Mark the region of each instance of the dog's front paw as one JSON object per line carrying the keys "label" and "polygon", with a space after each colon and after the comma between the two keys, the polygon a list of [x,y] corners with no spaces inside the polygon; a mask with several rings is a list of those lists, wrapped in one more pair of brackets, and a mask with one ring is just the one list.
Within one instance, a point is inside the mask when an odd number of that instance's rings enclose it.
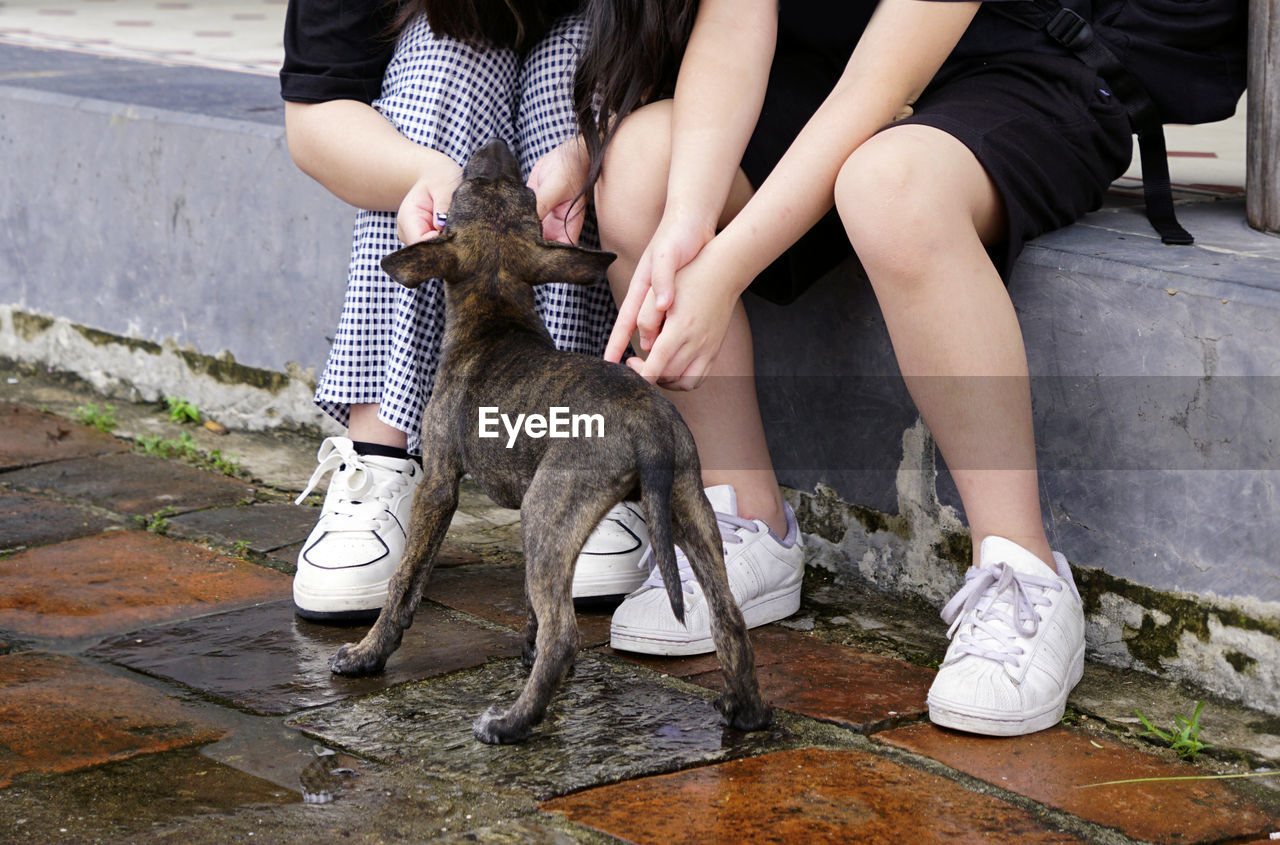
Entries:
{"label": "dog's front paw", "polygon": [[772,708],[760,700],[745,703],[726,694],[716,700],[715,707],[722,714],[723,722],[732,728],[747,732],[765,730],[772,724]]}
{"label": "dog's front paw", "polygon": [[504,718],[503,712],[497,706],[493,706],[488,709],[473,723],[472,730],[477,739],[488,744],[512,744],[521,742],[529,736],[530,730],[528,725],[517,725]]}
{"label": "dog's front paw", "polygon": [[348,644],[341,647],[328,661],[328,665],[332,673],[349,676],[357,676],[373,674],[381,671],[385,664],[385,657],[362,650],[355,644]]}

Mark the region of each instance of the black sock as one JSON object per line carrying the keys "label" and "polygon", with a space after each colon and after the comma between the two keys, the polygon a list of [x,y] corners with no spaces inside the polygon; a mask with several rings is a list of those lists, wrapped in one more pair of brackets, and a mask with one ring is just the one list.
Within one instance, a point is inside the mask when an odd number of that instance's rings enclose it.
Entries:
{"label": "black sock", "polygon": [[360,441],[352,441],[355,453],[359,455],[368,455],[400,459],[413,459],[421,465],[421,457],[409,454],[406,449],[375,443]]}

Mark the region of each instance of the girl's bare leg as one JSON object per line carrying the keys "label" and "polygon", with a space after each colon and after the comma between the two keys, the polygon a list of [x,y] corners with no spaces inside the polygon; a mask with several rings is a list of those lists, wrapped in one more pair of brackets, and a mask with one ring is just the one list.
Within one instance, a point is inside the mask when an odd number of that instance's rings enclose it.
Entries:
{"label": "girl's bare leg", "polygon": [[[693,433],[698,449],[705,485],[731,484],[736,490],[740,517],[764,519],[779,537],[786,534],[786,523],[777,481],[767,447],[755,388],[752,340],[745,309],[738,302],[723,345],[709,376],[697,390],[667,392]],[[602,247],[619,254],[608,274],[617,301],[624,297],[638,261],[660,221],[666,201],[666,179],[670,158],[670,102],[659,102],[638,111],[629,117],[613,140],[605,167],[606,175],[597,186],[597,211]],[[752,190],[744,175],[739,172],[719,224],[724,225],[750,198]]]}
{"label": "girl's bare leg", "polygon": [[983,245],[1002,238],[1005,214],[996,188],[971,152],[952,136],[931,127],[907,125],[886,130],[856,150],[843,168],[835,189],[836,205],[878,298],[905,381],[955,480],[973,536],[975,553],[983,539],[992,534],[1014,541],[1045,561],[1052,560],[1042,521],[1037,480],[1028,372],[1021,332],[1009,296]]}

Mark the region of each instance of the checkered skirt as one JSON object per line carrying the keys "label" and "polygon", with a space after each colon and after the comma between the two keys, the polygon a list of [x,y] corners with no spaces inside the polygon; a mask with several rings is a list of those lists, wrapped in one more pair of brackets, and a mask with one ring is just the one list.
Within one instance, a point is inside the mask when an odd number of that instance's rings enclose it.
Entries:
{"label": "checkered skirt", "polygon": [[[526,178],[535,162],[577,132],[572,102],[572,78],[579,50],[587,35],[587,27],[576,15],[563,18],[523,60],[510,50],[478,50],[456,40],[433,34],[423,16],[404,30],[385,74],[381,95],[372,105],[410,139],[446,154],[461,165],[485,142],[500,136],[516,151]],[[378,262],[400,246],[394,212],[359,211],[356,218],[346,297],[331,352],[314,398],[318,406],[345,426],[350,404],[379,404],[379,419],[407,433],[411,453],[421,452],[420,423],[439,366],[444,324],[444,296],[438,279],[409,291],[383,274]],[[552,284],[534,288],[538,309],[558,349],[601,355],[616,314],[608,287]],[[594,228],[589,221],[583,244],[594,246]]]}

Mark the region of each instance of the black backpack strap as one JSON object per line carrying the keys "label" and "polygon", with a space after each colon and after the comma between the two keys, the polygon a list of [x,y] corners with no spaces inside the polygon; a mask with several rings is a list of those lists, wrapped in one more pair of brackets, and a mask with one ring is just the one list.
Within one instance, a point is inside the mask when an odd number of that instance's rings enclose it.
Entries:
{"label": "black backpack strap", "polygon": [[1118,58],[1095,33],[1088,21],[1056,0],[1026,0],[1026,2],[1000,2],[984,4],[988,8],[1032,28],[1044,30],[1053,40],[1072,52],[1110,85],[1113,93],[1124,106],[1132,127],[1138,138],[1143,175],[1144,195],[1148,219],[1165,244],[1184,245],[1193,243],[1194,239],[1178,222],[1174,208],[1163,126],[1156,106],[1142,83],[1124,67]]}

